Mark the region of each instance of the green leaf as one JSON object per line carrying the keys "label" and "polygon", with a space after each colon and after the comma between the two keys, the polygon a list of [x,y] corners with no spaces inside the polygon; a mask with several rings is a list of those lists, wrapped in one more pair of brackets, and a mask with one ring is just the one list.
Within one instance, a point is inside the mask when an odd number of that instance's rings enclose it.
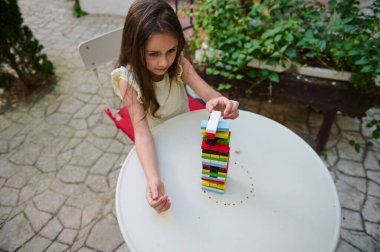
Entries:
{"label": "green leaf", "polygon": [[355,49],[352,50],[351,49],[348,53],[348,56],[355,56],[360,54],[360,51]]}
{"label": "green leaf", "polygon": [[355,143],[354,147],[356,152],[359,153],[360,153],[361,149],[361,148],[360,144],[356,143]]}
{"label": "green leaf", "polygon": [[377,139],[380,137],[380,130],[378,129],[377,129],[373,131],[372,134],[372,138]]}
{"label": "green leaf", "polygon": [[279,83],[279,76],[276,72],[272,72],[269,76],[269,78],[272,82]]}
{"label": "green leaf", "polygon": [[252,79],[256,77],[257,76],[257,72],[255,70],[251,70],[247,72],[247,76]]}
{"label": "green leaf", "polygon": [[285,40],[289,42],[290,43],[292,43],[294,40],[294,38],[292,34],[288,33],[286,33],[285,38]]}
{"label": "green leaf", "polygon": [[359,71],[363,73],[368,73],[373,72],[373,67],[369,65],[368,65],[364,67]]}
{"label": "green leaf", "polygon": [[290,58],[295,58],[297,57],[297,53],[295,49],[291,48],[289,48],[285,51],[285,55],[289,57]]}
{"label": "green leaf", "polygon": [[217,89],[221,91],[224,90],[228,90],[232,88],[232,85],[228,83],[221,83],[219,84]]}
{"label": "green leaf", "polygon": [[362,58],[358,60],[353,64],[358,65],[363,65],[368,63],[369,62],[368,58],[364,57],[362,57]]}

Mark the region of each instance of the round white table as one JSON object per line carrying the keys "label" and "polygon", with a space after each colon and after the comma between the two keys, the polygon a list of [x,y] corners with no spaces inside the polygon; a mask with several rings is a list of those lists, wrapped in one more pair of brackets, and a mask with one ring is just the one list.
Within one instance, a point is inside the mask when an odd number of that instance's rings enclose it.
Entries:
{"label": "round white table", "polygon": [[201,190],[201,144],[200,121],[209,117],[207,111],[201,110],[184,114],[169,120],[153,129],[159,161],[160,174],[172,203],[170,210],[158,215],[147,203],[145,199],[146,181],[135,150],[131,150],[123,165],[118,179],[116,193],[116,211],[120,229],[125,240],[131,251],[147,252],[156,251],[192,251],[201,252],[221,251],[296,252],[322,252],[335,251],[339,238],[341,217],[339,200],[333,180],[320,158],[307,143],[287,128],[267,118],[250,112],[240,111],[240,117],[235,120],[229,120],[231,134],[230,149],[230,161],[226,189],[223,195]]}

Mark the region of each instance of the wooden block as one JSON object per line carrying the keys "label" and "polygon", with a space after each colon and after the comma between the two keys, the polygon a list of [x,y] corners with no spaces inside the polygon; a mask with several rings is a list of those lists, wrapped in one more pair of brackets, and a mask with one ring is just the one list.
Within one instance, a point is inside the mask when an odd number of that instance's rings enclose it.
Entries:
{"label": "wooden block", "polygon": [[221,112],[219,111],[214,111],[216,110],[212,111],[209,119],[207,124],[206,131],[208,133],[210,133],[215,134],[217,130],[217,127],[221,116]]}

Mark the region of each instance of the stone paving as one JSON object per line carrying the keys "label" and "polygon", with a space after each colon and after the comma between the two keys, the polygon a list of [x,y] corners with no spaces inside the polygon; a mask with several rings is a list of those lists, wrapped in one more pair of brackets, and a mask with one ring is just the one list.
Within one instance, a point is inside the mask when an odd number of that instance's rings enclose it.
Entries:
{"label": "stone paving", "polygon": [[[18,0],[26,24],[31,28],[34,34],[45,47],[44,51],[54,63],[59,80],[58,85],[54,91],[35,103],[21,105],[10,112],[0,115],[0,251],[129,251],[120,233],[116,218],[114,203],[115,186],[122,162],[134,145],[121,133],[117,131],[103,113],[104,103],[93,73],[85,71],[77,50],[79,43],[95,36],[119,27],[123,25],[123,17],[89,15],[76,20],[71,15],[72,2],[60,0],[41,1]],[[380,144],[376,142],[374,148],[356,153],[347,141],[353,138],[362,143],[368,140],[370,133],[365,126],[366,118],[361,120],[338,116],[333,128],[325,155],[321,157],[329,169],[337,188],[342,208],[342,220],[341,239],[336,252],[380,251]],[[321,121],[321,116],[306,109],[291,106],[254,101],[242,101],[242,108],[268,116],[287,126],[308,141],[315,136]],[[108,84],[111,66],[106,66],[100,73],[101,81]],[[106,97],[114,97],[109,84],[106,89]],[[370,113],[377,115],[378,110],[371,110]]]}

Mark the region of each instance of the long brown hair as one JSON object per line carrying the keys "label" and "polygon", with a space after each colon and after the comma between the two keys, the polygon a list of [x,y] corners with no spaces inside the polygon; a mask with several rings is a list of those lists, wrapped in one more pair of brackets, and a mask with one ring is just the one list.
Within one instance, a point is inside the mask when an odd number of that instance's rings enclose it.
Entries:
{"label": "long brown hair", "polygon": [[131,5],[125,20],[122,38],[120,54],[117,62],[116,67],[125,66],[129,65],[135,79],[140,87],[144,110],[149,112],[154,116],[159,108],[159,104],[157,100],[149,73],[146,67],[145,56],[145,47],[148,40],[154,33],[170,33],[178,39],[177,53],[174,62],[167,71],[171,80],[174,77],[178,63],[179,57],[185,45],[185,40],[181,25],[175,12],[169,4],[161,0],[136,0]]}

